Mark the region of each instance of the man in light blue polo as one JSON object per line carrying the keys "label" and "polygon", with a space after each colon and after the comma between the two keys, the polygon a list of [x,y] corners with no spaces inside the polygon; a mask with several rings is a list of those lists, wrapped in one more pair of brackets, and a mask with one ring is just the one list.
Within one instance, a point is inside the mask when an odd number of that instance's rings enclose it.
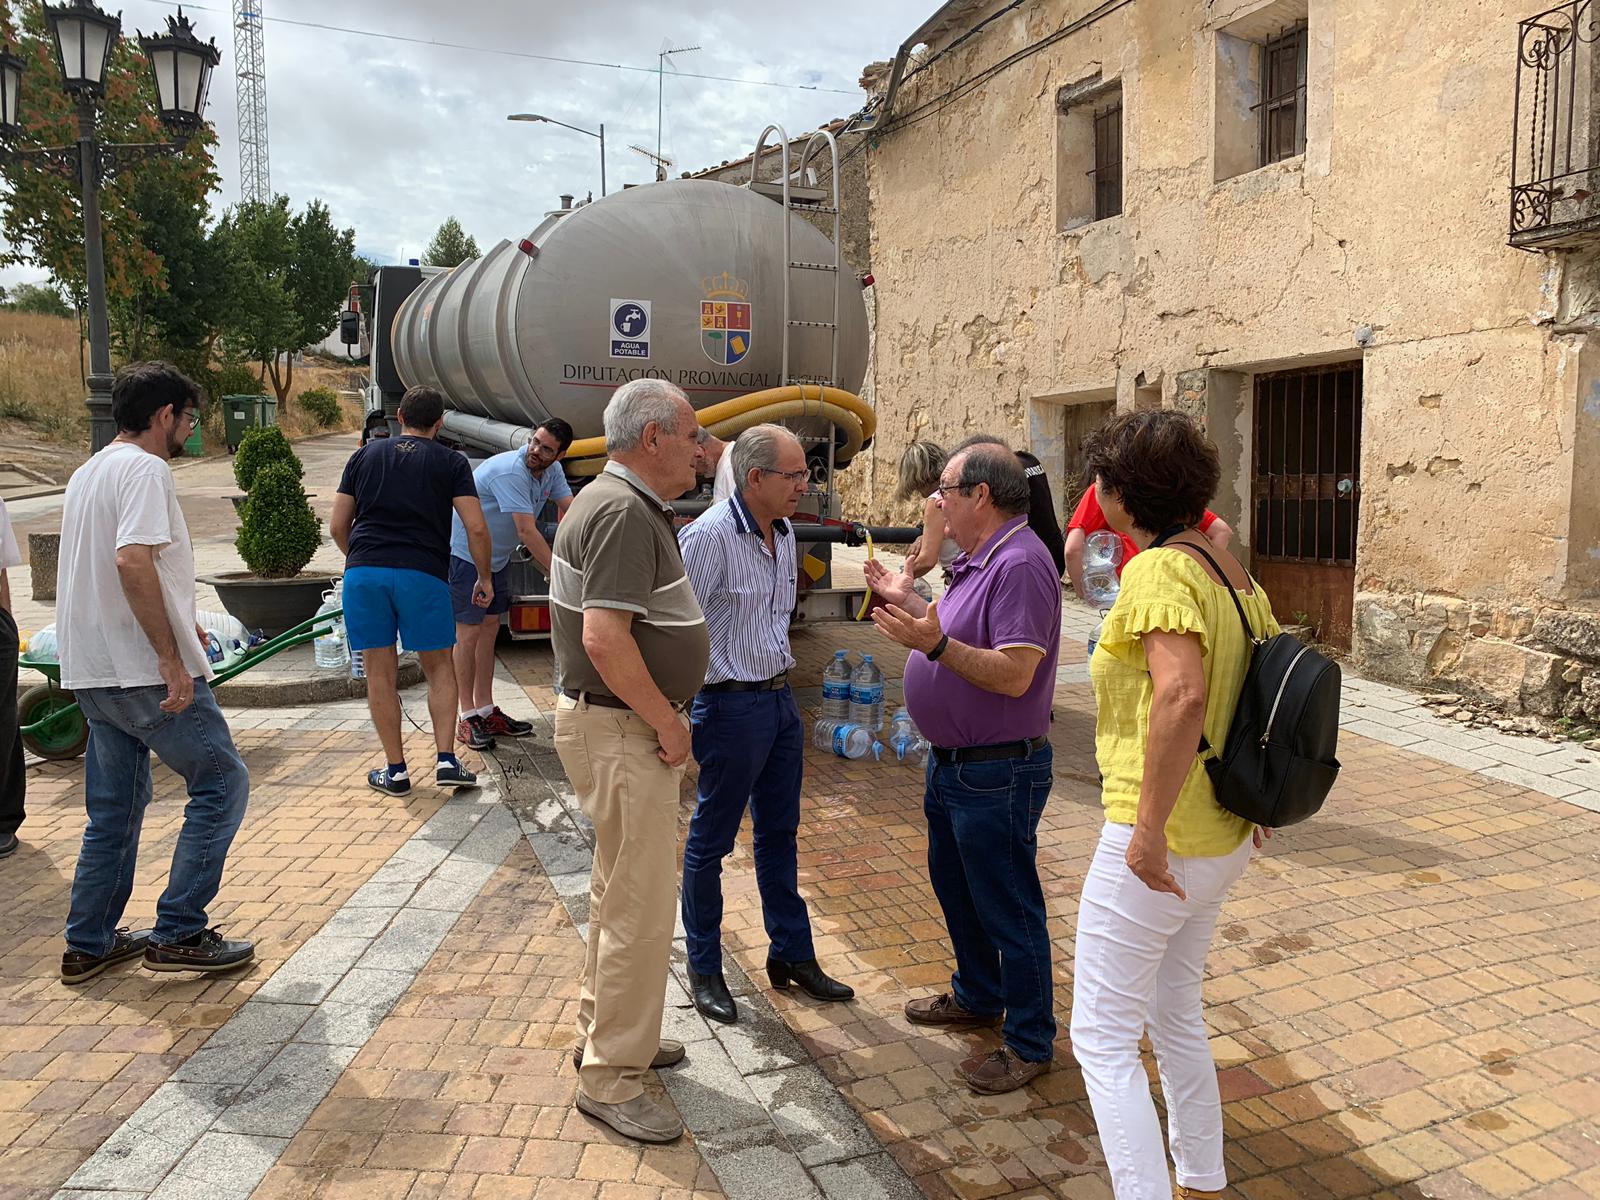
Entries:
{"label": "man in light blue polo", "polygon": [[728,1024],[738,1015],[723,974],[720,938],[723,904],[720,883],[722,861],[732,849],[746,807],[752,814],[755,871],[770,948],[766,969],[773,987],[785,990],[792,982],[817,1000],[835,1001],[853,998],[853,989],[828,977],[816,961],[806,903],[798,892],[796,851],[805,732],[787,677],[793,660],[787,631],[796,596],[797,565],[795,536],[790,522],[809,479],[805,453],[795,436],[778,425],[759,425],[743,432],[727,452],[737,490],[679,533],[685,570],[704,613],[711,651],[704,682],[691,708],[693,754],[699,765],[698,797],[684,849],[682,903],[693,1002],[703,1014]]}
{"label": "man in light blue polo", "polygon": [[552,550],[536,524],[548,501],[554,501],[560,514],[572,504],[572,494],[559,463],[573,440],[573,428],[563,419],[551,417],[536,427],[525,448],[504,452],[481,462],[472,475],[491,537],[494,599],[486,609],[475,605],[472,598],[476,577],[465,529],[458,516],[452,526],[449,582],[457,637],[454,658],[461,715],[456,739],[474,749],[492,748],[496,734],[521,738],[532,731],[532,724],[505,715],[493,702],[494,647],[502,616],[510,607],[509,560],[519,543],[526,546],[541,571],[549,575]]}

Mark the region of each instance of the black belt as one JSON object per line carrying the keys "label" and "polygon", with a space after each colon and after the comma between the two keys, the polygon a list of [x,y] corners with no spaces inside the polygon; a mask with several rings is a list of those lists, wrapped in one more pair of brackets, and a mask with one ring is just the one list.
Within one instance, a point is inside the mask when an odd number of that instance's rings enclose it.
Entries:
{"label": "black belt", "polygon": [[[561,688],[561,694],[565,697],[594,706],[632,711],[631,706],[619,698],[606,693],[580,691],[575,689]],[[687,707],[687,702],[669,702],[674,709],[681,712]]]}
{"label": "black belt", "polygon": [[706,693],[717,693],[763,691],[776,691],[788,686],[787,671],[766,680],[750,682],[733,680],[704,685],[701,690]]}
{"label": "black belt", "polygon": [[968,763],[998,761],[1029,757],[1047,744],[1047,737],[1039,737],[1005,743],[968,747],[949,748],[934,746],[930,750],[938,762],[945,763]]}

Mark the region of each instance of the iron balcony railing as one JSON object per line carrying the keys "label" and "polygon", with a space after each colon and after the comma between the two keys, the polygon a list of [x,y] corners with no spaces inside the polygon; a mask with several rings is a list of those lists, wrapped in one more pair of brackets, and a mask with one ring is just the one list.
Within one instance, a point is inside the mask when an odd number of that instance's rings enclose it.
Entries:
{"label": "iron balcony railing", "polygon": [[1596,44],[1600,39],[1600,16],[1591,0],[1570,0],[1519,23],[1511,178],[1510,243],[1528,249],[1572,248],[1600,240],[1600,120]]}

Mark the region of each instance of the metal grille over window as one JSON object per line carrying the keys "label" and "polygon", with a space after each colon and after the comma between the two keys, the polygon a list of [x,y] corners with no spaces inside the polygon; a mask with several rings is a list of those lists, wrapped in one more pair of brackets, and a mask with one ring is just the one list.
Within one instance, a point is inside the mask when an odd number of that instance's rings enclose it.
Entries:
{"label": "metal grille over window", "polygon": [[1571,248],[1595,242],[1600,232],[1600,106],[1596,105],[1595,43],[1600,40],[1600,17],[1591,0],[1571,0],[1519,23],[1511,176],[1510,244],[1531,249]]}
{"label": "metal grille over window", "polygon": [[1360,363],[1314,369],[1257,376],[1254,448],[1256,485],[1255,492],[1254,551],[1263,558],[1354,566],[1359,495]]}
{"label": "metal grille over window", "polygon": [[1122,105],[1119,99],[1093,115],[1095,167],[1091,173],[1094,185],[1094,220],[1101,220],[1122,213]]}
{"label": "metal grille over window", "polygon": [[1307,73],[1307,29],[1303,24],[1286,30],[1262,47],[1262,101],[1256,106],[1260,119],[1260,164],[1265,165],[1284,160],[1304,153],[1306,141],[1305,122]]}

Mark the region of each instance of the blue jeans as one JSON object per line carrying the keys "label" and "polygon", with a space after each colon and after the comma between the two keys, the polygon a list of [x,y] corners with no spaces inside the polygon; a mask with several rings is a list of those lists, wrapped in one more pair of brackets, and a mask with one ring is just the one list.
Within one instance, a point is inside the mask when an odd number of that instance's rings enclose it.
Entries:
{"label": "blue jeans", "polygon": [[151,751],[186,781],[189,798],[171,865],[168,886],[159,899],[153,941],[166,945],[192,936],[207,928],[206,908],[219,889],[226,854],[243,817],[248,795],[248,774],[208,683],[196,678],[193,703],[176,715],[161,711],[166,685],[78,690],[75,695],[89,725],[85,793],[88,821],[72,887],[65,941],[72,950],[99,956],[109,952],[133,886],[142,818],[152,795]]}
{"label": "blue jeans", "polygon": [[945,918],[958,967],[952,979],[952,993],[963,1009],[981,1016],[1005,1015],[1003,1040],[1020,1059],[1037,1062],[1052,1059],[1055,1032],[1050,942],[1047,937],[1045,904],[1036,866],[1036,830],[1050,791],[1053,752],[1047,744],[1028,758],[975,763],[943,763],[929,756],[924,807],[929,826],[928,861],[931,881]]}
{"label": "blue jeans", "polygon": [[798,892],[796,850],[805,737],[803,723],[789,687],[777,691],[700,693],[691,708],[693,754],[699,766],[698,799],[685,844],[682,891],[682,912],[690,968],[703,975],[722,972],[720,934],[724,902],[720,884],[722,861],[732,850],[747,804],[752,814],[755,873],[772,957],[789,963],[815,958],[806,904]]}

